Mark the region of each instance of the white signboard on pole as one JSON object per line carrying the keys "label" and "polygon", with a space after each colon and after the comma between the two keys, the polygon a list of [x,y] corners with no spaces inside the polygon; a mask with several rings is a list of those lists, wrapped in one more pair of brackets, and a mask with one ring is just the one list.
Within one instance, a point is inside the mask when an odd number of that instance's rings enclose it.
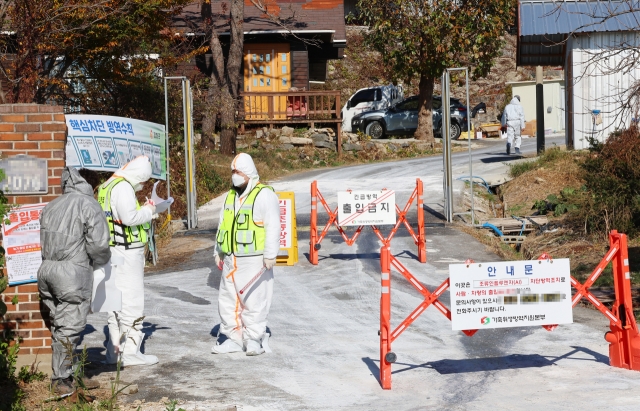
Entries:
{"label": "white signboard on pole", "polygon": [[453,330],[459,330],[564,324],[573,322],[571,297],[570,264],[569,259],[556,259],[552,260],[539,260],[461,264],[450,264],[451,321]]}
{"label": "white signboard on pole", "polygon": [[352,191],[338,192],[338,225],[343,226],[382,225],[395,225],[396,221],[395,198],[395,192],[392,190],[380,190],[378,191]]}
{"label": "white signboard on pole", "polygon": [[8,275],[9,285],[13,285],[33,282],[37,282],[37,272],[42,262],[40,239],[40,226],[39,217],[46,203],[41,204],[25,205],[10,211],[7,217],[11,223],[2,225],[3,245],[5,249],[5,258]]}
{"label": "white signboard on pole", "polygon": [[66,150],[67,164],[74,167],[103,171],[114,171],[139,155],[147,155],[152,163],[152,178],[166,180],[166,162],[165,129],[164,125],[129,118],[95,115],[65,115],[68,132],[68,137]]}

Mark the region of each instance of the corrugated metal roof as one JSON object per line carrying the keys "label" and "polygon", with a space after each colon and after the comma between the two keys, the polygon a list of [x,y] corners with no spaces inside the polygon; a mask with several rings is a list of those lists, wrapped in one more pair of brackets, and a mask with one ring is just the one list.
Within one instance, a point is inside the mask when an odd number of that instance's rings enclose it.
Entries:
{"label": "corrugated metal roof", "polygon": [[554,1],[532,0],[521,0],[519,6],[519,36],[547,35],[576,33],[624,31],[637,31],[640,27],[640,0],[596,1]]}
{"label": "corrugated metal roof", "polygon": [[546,35],[536,35],[522,36],[518,38],[517,66],[535,66],[539,65],[556,66],[563,66],[564,62],[565,48],[564,50],[566,35],[562,34],[550,34]]}

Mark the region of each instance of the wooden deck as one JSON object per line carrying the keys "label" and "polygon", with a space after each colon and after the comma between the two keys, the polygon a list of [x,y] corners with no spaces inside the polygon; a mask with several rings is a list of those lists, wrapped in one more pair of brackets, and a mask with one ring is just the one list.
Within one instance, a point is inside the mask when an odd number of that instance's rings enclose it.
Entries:
{"label": "wooden deck", "polygon": [[241,97],[243,101],[242,107],[238,114],[241,132],[244,132],[245,125],[252,124],[265,124],[272,128],[276,125],[303,124],[308,124],[310,128],[315,128],[317,124],[321,124],[336,128],[337,150],[340,155],[342,142],[341,133],[341,115],[340,92],[334,90],[330,91],[301,91],[279,92],[242,92]]}

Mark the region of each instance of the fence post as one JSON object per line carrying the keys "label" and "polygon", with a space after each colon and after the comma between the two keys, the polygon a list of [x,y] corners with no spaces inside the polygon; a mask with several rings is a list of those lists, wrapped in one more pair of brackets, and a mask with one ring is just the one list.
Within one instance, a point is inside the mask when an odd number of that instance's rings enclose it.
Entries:
{"label": "fence post", "polygon": [[338,120],[336,129],[337,129],[336,137],[337,149],[337,154],[341,156],[342,150],[342,138],[341,133],[342,135],[341,124],[341,111],[340,98],[340,94],[337,94],[336,97],[335,101],[336,109],[336,116],[337,120]]}
{"label": "fence post", "polygon": [[317,182],[318,181],[314,180],[311,185],[311,207],[310,230],[310,240],[309,259],[311,264],[318,265],[318,248],[319,244],[317,244]]}
{"label": "fence post", "polygon": [[390,292],[391,288],[390,273],[390,250],[387,245],[383,245],[380,252],[381,274],[381,297],[380,302],[381,306],[380,313],[380,328],[379,332],[380,336],[380,383],[383,389],[391,389],[391,364],[395,359],[388,358],[388,354],[394,355],[391,352],[390,308],[391,310]]}
{"label": "fence post", "polygon": [[610,332],[605,333],[605,339],[610,343],[609,350],[610,366],[640,371],[640,337],[633,312],[633,304],[631,292],[630,272],[628,258],[627,238],[625,234],[621,234],[614,230],[610,234],[610,246],[612,250],[617,244],[618,250],[612,262],[616,299],[612,311],[620,320],[621,327],[610,323]]}
{"label": "fence post", "polygon": [[426,241],[424,223],[423,193],[423,182],[418,177],[417,182],[417,208],[418,230],[418,260],[422,263],[426,263],[427,259],[426,246]]}

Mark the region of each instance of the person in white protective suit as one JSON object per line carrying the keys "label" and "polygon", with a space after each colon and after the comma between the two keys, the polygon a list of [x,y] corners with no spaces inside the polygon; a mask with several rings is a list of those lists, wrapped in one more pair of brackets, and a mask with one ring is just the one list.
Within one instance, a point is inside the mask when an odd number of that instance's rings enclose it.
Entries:
{"label": "person in white protective suit", "polygon": [[506,127],[507,131],[507,143],[506,150],[507,154],[510,154],[512,145],[515,147],[515,154],[520,154],[521,138],[521,132],[525,127],[525,120],[524,111],[520,103],[520,96],[515,95],[509,104],[505,107],[501,121],[503,127]]}
{"label": "person in white protective suit", "polygon": [[280,244],[280,227],[278,198],[272,187],[259,183],[259,176],[251,156],[245,153],[239,153],[234,159],[231,165],[233,186],[226,196],[224,207],[221,211],[214,253],[215,263],[222,271],[219,293],[218,308],[221,319],[218,339],[211,352],[218,354],[246,351],[247,356],[259,355],[269,350],[268,343],[269,336],[266,331],[267,317],[271,304],[274,278],[273,271]]}
{"label": "person in white protective suit", "polygon": [[139,156],[119,169],[104,183],[99,187],[98,200],[105,214],[111,235],[110,240],[112,273],[115,277],[115,284],[122,294],[122,302],[121,311],[108,313],[109,338],[107,344],[106,363],[115,364],[120,356],[122,366],[147,365],[157,364],[158,360],[157,356],[141,354],[140,349],[144,334],[140,330],[141,324],[134,325],[135,321],[143,316],[144,306],[144,284],[145,246],[147,242],[149,225],[155,213],[155,206],[148,200],[142,207],[138,203],[135,192],[143,189],[143,184],[150,179],[152,172],[151,164],[147,156]]}

